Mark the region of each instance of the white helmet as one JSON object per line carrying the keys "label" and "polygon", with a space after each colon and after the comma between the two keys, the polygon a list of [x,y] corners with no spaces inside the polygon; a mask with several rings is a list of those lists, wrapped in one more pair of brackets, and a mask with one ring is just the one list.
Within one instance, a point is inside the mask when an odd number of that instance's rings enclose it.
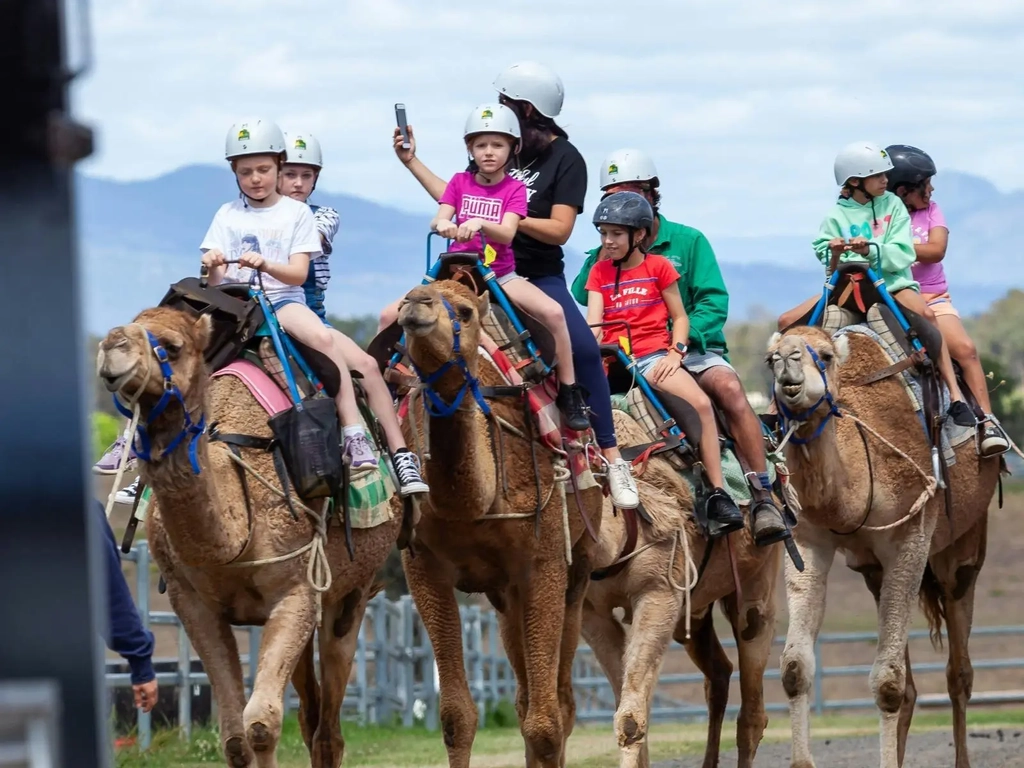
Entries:
{"label": "white helmet", "polygon": [[887,152],[877,145],[867,142],[860,141],[849,144],[840,151],[836,157],[834,164],[835,182],[842,187],[851,178],[864,178],[891,170],[894,166]]}
{"label": "white helmet", "polygon": [[653,187],[659,186],[658,176],[653,160],[645,153],[640,150],[630,148],[615,150],[606,158],[601,168],[600,183],[602,191],[614,185],[632,182],[642,182],[649,181]]}
{"label": "white helmet", "polygon": [[487,103],[476,106],[466,119],[464,131],[464,138],[468,138],[472,135],[480,133],[496,133],[510,136],[518,141],[521,137],[520,127],[518,118],[513,110],[506,106],[494,103]]}
{"label": "white helmet", "polygon": [[225,147],[225,159],[229,160],[243,156],[261,154],[281,154],[285,148],[284,137],[279,127],[273,122],[259,118],[252,118],[234,123],[227,133]]}
{"label": "white helmet", "polygon": [[292,133],[284,132],[285,158],[283,162],[308,165],[319,169],[323,166],[321,145],[316,137],[308,132],[298,132]]}
{"label": "white helmet", "polygon": [[498,75],[493,84],[498,91],[513,100],[529,102],[541,114],[549,118],[554,118],[561,112],[564,98],[564,88],[561,80],[555,72],[541,64],[529,61],[514,64]]}

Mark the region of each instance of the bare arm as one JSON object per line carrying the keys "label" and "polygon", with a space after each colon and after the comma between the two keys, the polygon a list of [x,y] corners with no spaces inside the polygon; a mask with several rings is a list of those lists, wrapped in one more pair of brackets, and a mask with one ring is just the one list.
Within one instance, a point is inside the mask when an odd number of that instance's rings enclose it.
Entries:
{"label": "bare arm", "polygon": [[295,253],[290,256],[288,265],[268,262],[264,262],[263,271],[283,283],[295,286],[303,284],[308,276],[310,253]]}
{"label": "bare arm", "polygon": [[689,337],[689,319],[683,304],[677,283],[673,283],[661,292],[668,309],[672,323],[672,344],[674,349],[676,343],[686,345]]}
{"label": "bare arm", "polygon": [[401,145],[403,140],[400,131],[397,127],[394,132],[394,147],[396,154],[406,167],[434,200],[438,202],[448,184],[435,174],[420,161],[415,155],[416,147],[414,134],[411,124],[408,128],[410,145],[410,149],[403,149]]}
{"label": "bare arm", "polygon": [[915,244],[914,248],[918,262],[923,263],[939,263],[945,258],[948,241],[948,230],[944,227],[934,227],[929,230],[929,242],[925,244]]}
{"label": "bare arm", "polygon": [[[600,292],[594,291],[588,291],[587,316],[587,322],[592,325],[603,322],[604,307],[603,306],[603,296]],[[597,339],[600,340],[603,328],[593,326],[592,331]]]}
{"label": "bare arm", "polygon": [[482,221],[481,230],[489,242],[500,244],[510,244],[515,235],[521,219],[519,215],[514,213],[505,213],[500,224],[486,221]]}
{"label": "bare arm", "polygon": [[569,205],[557,204],[552,207],[551,218],[543,219],[528,217],[520,222],[519,231],[534,238],[539,241],[551,245],[562,246],[567,242],[573,230],[577,216],[577,209]]}
{"label": "bare arm", "polygon": [[445,237],[453,237],[457,227],[451,220],[455,212],[455,207],[449,204],[442,203],[439,207],[438,212],[430,224],[430,229]]}

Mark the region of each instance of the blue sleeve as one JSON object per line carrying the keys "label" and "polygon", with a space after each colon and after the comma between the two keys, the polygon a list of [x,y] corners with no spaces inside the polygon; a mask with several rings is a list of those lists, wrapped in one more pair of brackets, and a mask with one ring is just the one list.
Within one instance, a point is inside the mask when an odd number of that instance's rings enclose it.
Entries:
{"label": "blue sleeve", "polygon": [[143,626],[121,568],[121,560],[117,543],[106,517],[103,505],[98,501],[94,501],[94,510],[99,519],[103,552],[107,567],[109,615],[109,621],[104,639],[111,650],[117,653],[128,662],[131,670],[131,681],[133,685],[149,682],[156,677],[152,662],[152,655],[154,651],[154,636]]}

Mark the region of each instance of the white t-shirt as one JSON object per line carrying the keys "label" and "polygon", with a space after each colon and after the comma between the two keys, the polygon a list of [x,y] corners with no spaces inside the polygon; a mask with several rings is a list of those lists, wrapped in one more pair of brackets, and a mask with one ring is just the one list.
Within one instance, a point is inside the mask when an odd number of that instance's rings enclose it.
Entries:
{"label": "white t-shirt", "polygon": [[[308,206],[283,195],[275,205],[264,208],[249,207],[241,198],[225,204],[216,213],[200,246],[200,251],[219,249],[228,260],[235,260],[246,251],[258,252],[268,262],[287,265],[292,254],[309,253],[311,261],[321,252],[321,244],[312,212]],[[293,299],[301,303],[306,303],[302,285],[289,286],[264,272],[262,278],[268,299],[274,304],[284,299]],[[223,282],[248,283],[254,272],[251,268],[228,264]]]}

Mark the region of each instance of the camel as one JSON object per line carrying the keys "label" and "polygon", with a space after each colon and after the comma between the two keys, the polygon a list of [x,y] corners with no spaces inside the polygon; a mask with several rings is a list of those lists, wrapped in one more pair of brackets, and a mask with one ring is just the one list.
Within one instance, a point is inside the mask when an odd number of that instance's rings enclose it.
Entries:
{"label": "camel", "polygon": [[[251,474],[244,489],[239,469],[225,445],[211,444],[209,429],[194,437],[196,468],[191,464],[188,438],[165,456],[160,455],[179,435],[186,412],[196,424],[203,417],[223,432],[271,438],[266,413],[239,380],[228,375],[210,380],[202,357],[212,329],[208,314],[196,319],[178,309],[158,308],[143,310],[130,325],[112,328],[100,346],[96,367],[108,390],[127,396],[139,392],[138,405],[152,444],[153,461],[141,462],[141,478],[155,493],[147,518],[148,544],[166,582],[168,596],[207,672],[218,708],[221,743],[227,766],[276,768],[286,685],[291,677],[300,698],[301,730],[315,768],[339,768],[344,748],[339,716],[366,604],[375,592],[374,576],[398,537],[400,520],[392,519],[376,527],[352,530],[355,557],[351,560],[342,534],[329,535],[306,513],[294,520],[283,500]],[[241,665],[232,626],[264,626],[253,693],[246,703]],[[165,379],[147,333],[166,351],[180,397],[151,419],[151,413],[165,389]],[[242,459],[262,477],[277,481],[271,453],[241,448]],[[312,656],[318,603],[323,611],[318,633],[321,683],[317,683]],[[306,568],[319,574],[314,588]]]}
{"label": "camel", "polygon": [[[435,651],[440,681],[440,722],[451,768],[467,768],[478,722],[464,670],[461,622],[454,590],[485,594],[498,613],[502,641],[517,680],[516,706],[528,768],[554,768],[565,765],[565,745],[576,720],[570,668],[579,639],[583,598],[591,568],[590,554],[601,522],[602,490],[595,482],[566,501],[565,484],[555,482],[554,455],[527,439],[530,433],[519,398],[498,397],[487,403],[476,388],[505,385],[499,369],[479,353],[480,318],[489,311],[489,300],[456,281],[445,280],[412,289],[402,301],[398,321],[405,333],[407,353],[421,381],[402,429],[410,446],[425,447],[423,465],[431,492],[421,500],[413,551],[403,551],[403,562],[409,587]],[[438,413],[461,397],[461,405],[450,413]],[[489,408],[496,419],[489,421],[483,412]],[[423,406],[424,399],[431,401],[430,416]],[[535,487],[535,470],[539,474],[540,494]],[[583,532],[586,526],[593,527],[594,537]]]}
{"label": "camel", "polygon": [[[695,502],[689,486],[664,457],[652,456],[637,481],[642,503],[652,522],[639,525],[634,557],[624,562],[622,569],[590,584],[584,605],[583,634],[613,687],[617,708],[614,720],[622,768],[649,768],[648,723],[652,694],[671,638],[681,643],[706,678],[705,694],[710,714],[704,768],[718,767],[721,735],[733,666],[720,643],[713,624],[713,604],[719,600],[737,641],[742,703],[737,723],[738,767],[750,768],[768,721],[763,701],[763,677],[774,637],[776,584],[781,565],[782,545],[759,548],[746,528],[731,535],[742,591],[742,603],[738,603],[727,549],[719,543],[697,581],[697,567],[709,543],[700,536],[691,516]],[[628,533],[624,514],[614,514],[607,500],[599,545],[593,559],[599,571],[615,563],[624,551]],[[648,442],[644,431],[625,411],[613,410],[619,444],[634,445]],[[688,634],[687,608],[696,623],[695,631]],[[686,585],[693,586],[688,605],[683,604]],[[615,607],[625,611],[621,622],[612,615]],[[692,551],[684,558],[684,546]]]}
{"label": "camel", "polygon": [[898,375],[866,383],[859,380],[888,366],[892,362],[876,341],[862,334],[850,333],[832,337],[817,327],[798,326],[770,338],[767,361],[774,375],[773,392],[780,408],[798,414],[784,454],[802,505],[801,520],[793,535],[807,567],[800,574],[787,563],[785,575],[790,622],[781,663],[783,685],[790,702],[793,768],[813,768],[809,740],[809,695],[815,668],[813,649],[824,617],[826,582],[836,551],[845,553],[847,566],[861,573],[877,604],[879,641],[869,682],[880,714],[880,766],[887,768],[902,766],[916,695],[910,668],[907,640],[914,598],[919,594],[936,643],[945,617],[949,642],[947,685],[952,704],[957,768],[970,768],[966,742],[966,710],[974,677],[968,650],[976,578],[985,558],[988,507],[998,480],[999,462],[977,457],[972,440],[956,448],[956,462],[948,472],[953,504],[948,517],[931,471],[930,446]]}

